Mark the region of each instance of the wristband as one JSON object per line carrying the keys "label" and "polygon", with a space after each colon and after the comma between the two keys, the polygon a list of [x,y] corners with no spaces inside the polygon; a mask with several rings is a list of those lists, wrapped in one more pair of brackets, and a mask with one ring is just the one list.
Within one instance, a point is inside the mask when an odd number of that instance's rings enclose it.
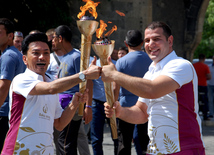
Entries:
{"label": "wristband", "polygon": [[85,107],[90,108],[91,108],[93,107],[89,105],[85,105]]}

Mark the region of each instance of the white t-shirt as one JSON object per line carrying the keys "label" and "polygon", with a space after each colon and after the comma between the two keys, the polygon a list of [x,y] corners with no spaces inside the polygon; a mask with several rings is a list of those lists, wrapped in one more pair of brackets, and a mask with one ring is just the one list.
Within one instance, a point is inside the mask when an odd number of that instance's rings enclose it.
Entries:
{"label": "white t-shirt", "polygon": [[[29,92],[34,88],[36,84],[43,81],[43,77],[28,69],[27,68],[25,72],[16,76],[13,81],[10,88],[10,128],[6,138],[2,154],[18,154],[23,153],[32,154],[36,154],[40,151],[40,154],[54,154],[53,139],[53,126],[54,120],[60,117],[63,110],[60,105],[59,102],[58,94],[36,95],[29,95]],[[48,82],[52,81],[47,75],[44,81]]]}
{"label": "white t-shirt", "polygon": [[144,77],[146,79],[153,80],[160,75],[165,75],[171,78],[179,84],[180,88],[173,92],[159,98],[155,99],[151,99],[139,98],[138,100],[147,104],[148,107],[147,112],[149,116],[148,121],[148,133],[150,140],[147,150],[149,154],[169,154],[177,152],[184,150],[195,148],[204,148],[203,144],[201,132],[201,122],[200,118],[198,114],[198,103],[197,76],[195,71],[191,63],[186,60],[182,58],[177,57],[174,51],[154,66],[153,62],[150,66],[149,70]]}

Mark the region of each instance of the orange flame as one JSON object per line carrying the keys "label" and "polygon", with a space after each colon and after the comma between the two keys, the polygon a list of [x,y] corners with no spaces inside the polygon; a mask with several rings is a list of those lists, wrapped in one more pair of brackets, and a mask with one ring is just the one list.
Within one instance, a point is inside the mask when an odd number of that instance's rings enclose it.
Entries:
{"label": "orange flame", "polygon": [[90,11],[88,12],[96,19],[98,15],[96,11],[96,8],[100,2],[96,2],[96,3],[90,0],[82,0],[82,1],[87,3],[85,5],[80,7],[80,10],[83,12],[81,12],[76,16],[80,19],[83,18],[81,17],[85,15],[86,11]]}
{"label": "orange flame", "polygon": [[106,33],[105,36],[105,37],[109,37],[113,32],[117,30],[117,26],[115,25],[114,25],[111,30]]}
{"label": "orange flame", "polygon": [[108,21],[108,23],[113,23],[110,21]]}
{"label": "orange flame", "polygon": [[120,15],[121,16],[125,16],[125,14],[124,13],[117,10],[116,9],[116,13]]}
{"label": "orange flame", "polygon": [[103,32],[106,31],[107,24],[102,20],[100,20],[100,28],[96,30],[96,37],[98,38],[102,38]]}

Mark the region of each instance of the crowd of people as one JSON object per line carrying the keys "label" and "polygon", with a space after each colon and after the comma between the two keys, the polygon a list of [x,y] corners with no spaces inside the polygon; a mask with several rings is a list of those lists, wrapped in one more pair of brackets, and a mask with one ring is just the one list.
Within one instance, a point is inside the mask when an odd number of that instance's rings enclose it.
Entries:
{"label": "crowd of people", "polygon": [[[119,155],[130,155],[133,141],[137,155],[156,154],[171,154],[182,155],[186,154],[205,155],[205,149],[202,138],[201,121],[199,114],[198,93],[203,89],[207,97],[203,111],[205,120],[207,120],[207,112],[210,111],[210,117],[213,116],[213,99],[214,83],[211,78],[214,74],[213,65],[206,68],[205,80],[211,80],[206,84],[200,84],[199,72],[203,72],[196,64],[192,65],[189,61],[177,56],[173,48],[173,37],[170,27],[161,21],[153,22],[147,26],[144,32],[144,39],[141,32],[137,30],[127,30],[124,41],[124,46],[114,50],[108,60],[108,65],[101,67],[100,59],[92,56],[89,67],[84,71],[80,72],[80,65],[81,49],[77,49],[72,46],[72,32],[69,26],[63,25],[48,29],[45,33],[33,29],[25,38],[21,31],[16,31],[12,22],[5,18],[0,18],[0,48],[1,52],[0,63],[0,132],[0,150],[2,155],[23,154],[54,154],[54,147],[57,155],[73,154],[90,155],[87,134],[90,138],[94,155],[103,155],[103,143],[104,125],[106,121],[110,123],[109,119],[116,112],[117,122],[118,139],[113,139],[114,147],[112,154]],[[104,82],[112,82],[115,101],[114,106],[110,107],[107,103],[104,86]],[[80,101],[85,103],[83,116],[78,115],[78,107]],[[79,92],[79,83],[87,81],[86,89],[83,94]],[[84,124],[90,124],[89,135],[84,128]]]}

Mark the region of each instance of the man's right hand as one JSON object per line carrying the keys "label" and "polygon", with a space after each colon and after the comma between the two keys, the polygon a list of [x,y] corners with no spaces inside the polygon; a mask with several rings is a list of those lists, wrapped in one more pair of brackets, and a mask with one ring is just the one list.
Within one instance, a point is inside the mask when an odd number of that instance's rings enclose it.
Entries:
{"label": "man's right hand", "polygon": [[94,58],[89,67],[89,68],[82,72],[85,74],[87,80],[88,79],[98,79],[100,76],[102,68],[98,66],[96,66],[96,61],[97,59],[94,55]]}
{"label": "man's right hand", "polygon": [[111,118],[113,115],[115,111],[116,118],[117,117],[119,117],[121,108],[122,108],[119,102],[117,101],[115,102],[114,103],[114,104],[112,108],[111,107],[107,102],[104,103],[104,107],[105,113],[107,118]]}

